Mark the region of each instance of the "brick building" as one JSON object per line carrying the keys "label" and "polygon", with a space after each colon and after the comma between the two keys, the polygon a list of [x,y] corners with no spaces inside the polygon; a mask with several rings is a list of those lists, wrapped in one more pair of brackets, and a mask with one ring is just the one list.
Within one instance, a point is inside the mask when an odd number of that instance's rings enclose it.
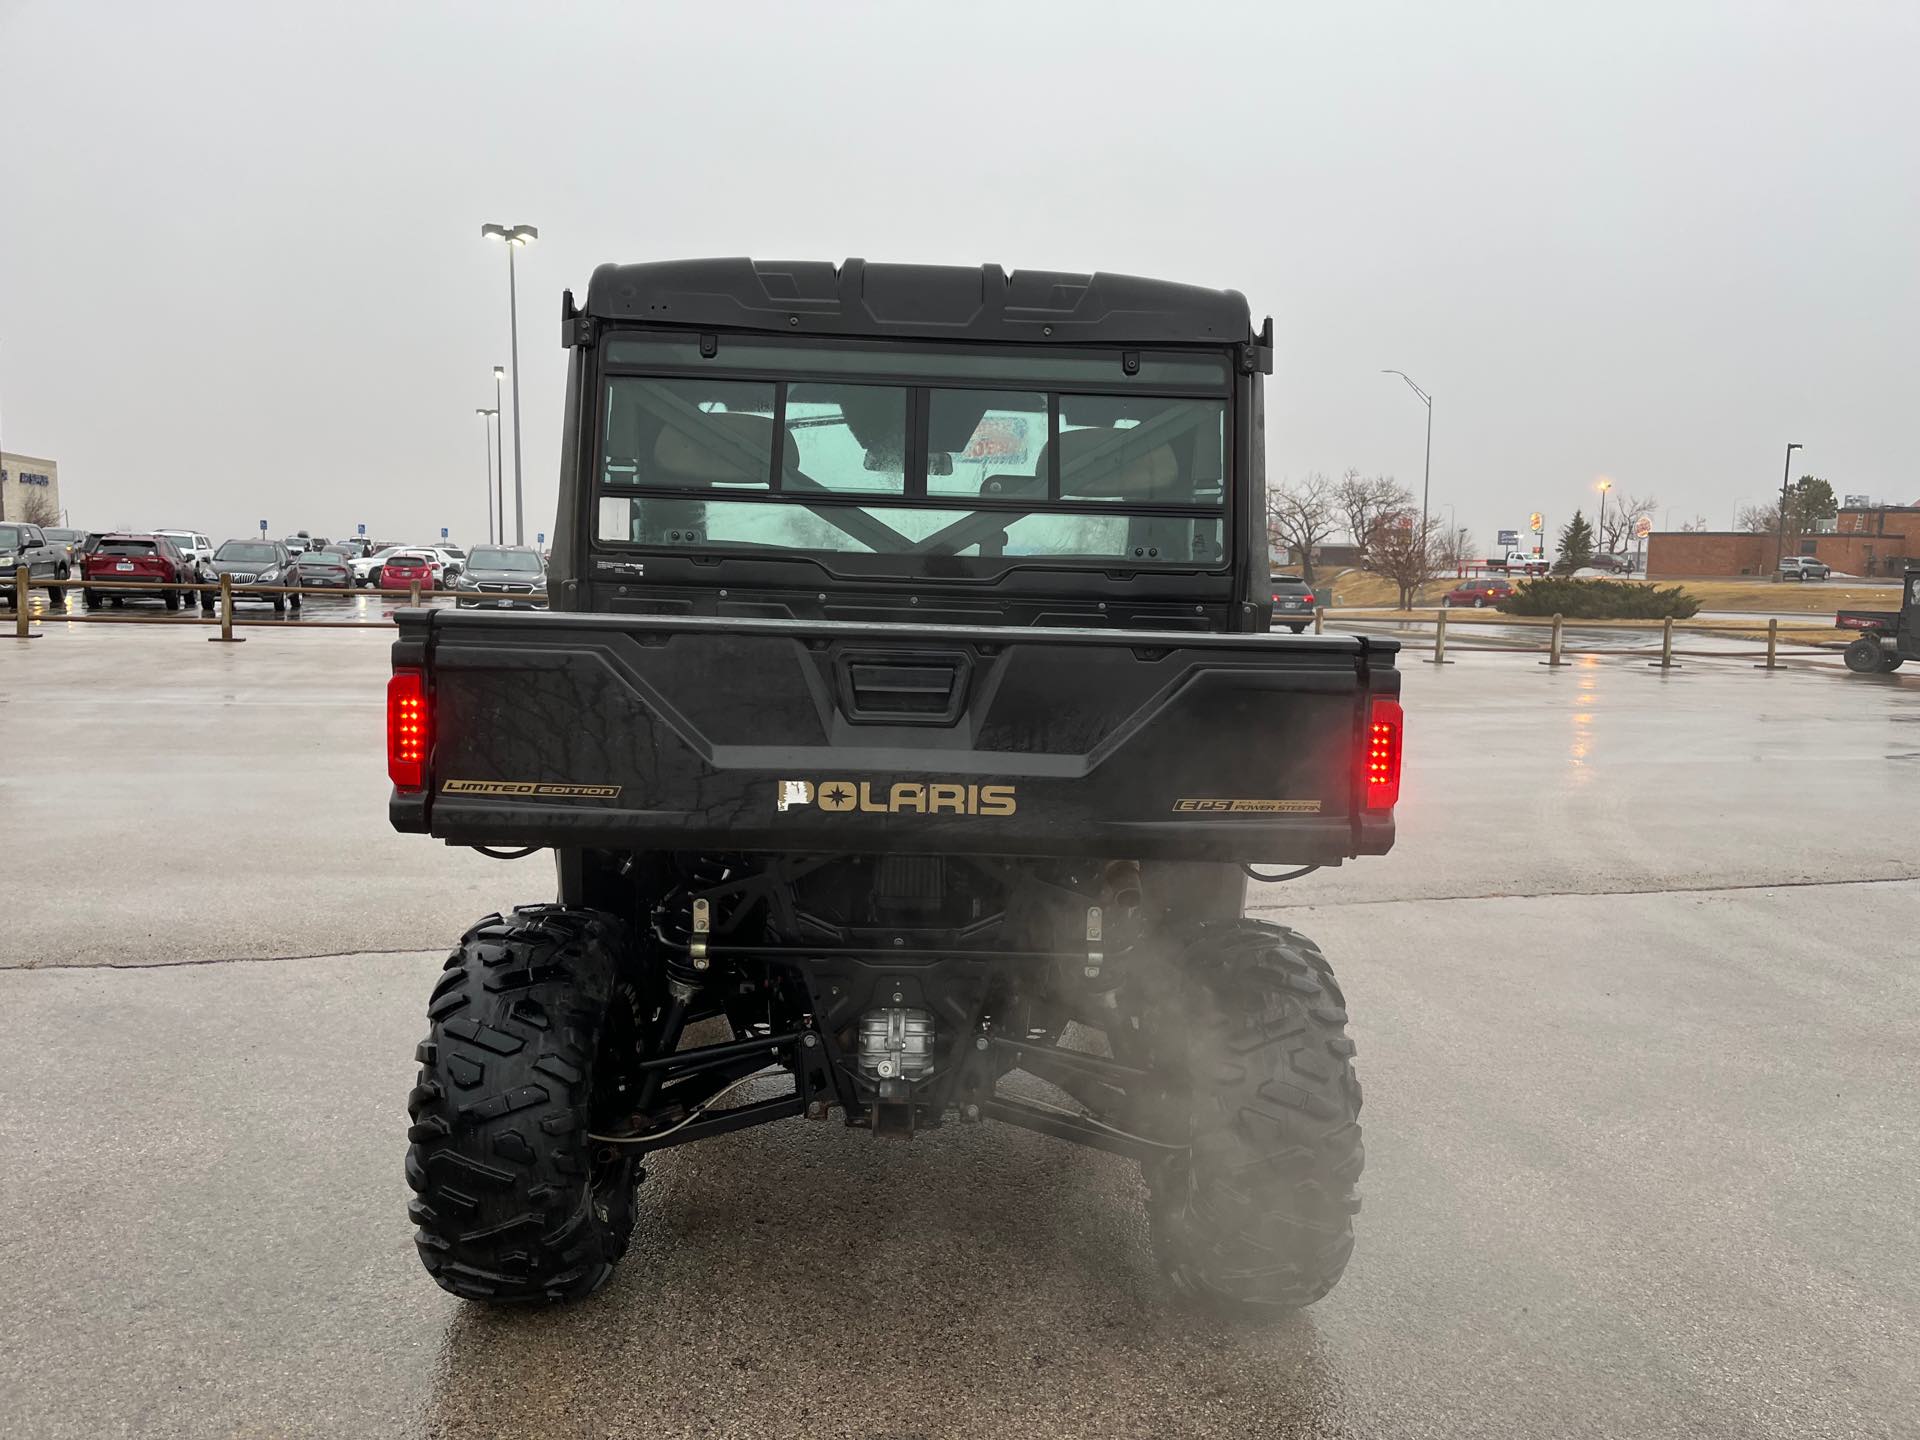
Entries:
{"label": "brick building", "polygon": [[[1787,538],[1784,554],[1815,556],[1839,573],[1875,577],[1899,574],[1906,559],[1920,560],[1920,505],[1842,508],[1832,531]],[[1748,575],[1765,577],[1774,574],[1778,541],[1775,534],[1740,531],[1656,532],[1648,537],[1646,572],[1649,578],[1699,578]]]}

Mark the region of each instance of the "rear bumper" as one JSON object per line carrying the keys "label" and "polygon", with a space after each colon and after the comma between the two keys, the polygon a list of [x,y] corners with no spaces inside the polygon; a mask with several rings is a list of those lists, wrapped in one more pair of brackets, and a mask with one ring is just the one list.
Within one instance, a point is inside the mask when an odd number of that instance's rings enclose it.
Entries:
{"label": "rear bumper", "polygon": [[[801,853],[938,853],[1330,864],[1392,847],[1392,811],[1356,811],[1359,749],[1369,697],[1398,695],[1393,641],[1359,638],[900,625],[554,613],[538,616],[458,607],[401,610],[395,664],[427,670],[434,736],[429,792],[393,792],[389,817],[395,828],[465,844]],[[938,677],[945,709],[927,702]]]}

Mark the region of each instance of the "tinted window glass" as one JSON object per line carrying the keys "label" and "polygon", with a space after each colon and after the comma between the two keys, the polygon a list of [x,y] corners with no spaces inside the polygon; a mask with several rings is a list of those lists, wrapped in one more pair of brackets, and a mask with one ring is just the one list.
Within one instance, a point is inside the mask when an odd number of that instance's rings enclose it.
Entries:
{"label": "tinted window glass", "polygon": [[[606,484],[699,487],[719,485],[769,488],[773,455],[774,384],[762,382],[617,378],[609,382],[602,473]],[[788,462],[798,459],[789,448]]]}
{"label": "tinted window glass", "polygon": [[271,544],[240,542],[226,542],[215,554],[215,560],[237,563],[266,564],[273,563],[277,558],[277,553]]}
{"label": "tinted window glass", "polygon": [[723,548],[737,546],[838,553],[968,557],[1045,556],[1217,563],[1223,554],[1221,521],[1150,517],[835,505],[810,506],[785,500],[743,501],[602,497],[596,534],[600,540]]}
{"label": "tinted window glass", "polygon": [[96,553],[112,556],[152,556],[159,552],[159,547],[152,541],[109,540],[101,543]]}
{"label": "tinted window glass", "polygon": [[929,396],[928,444],[930,456],[945,456],[944,465],[930,465],[930,472],[945,469],[952,473],[928,473],[928,493],[936,496],[977,495],[1045,495],[1046,483],[1038,468],[1043,460],[1048,431],[1048,399],[1044,393],[976,390],[935,390]]}
{"label": "tinted window glass", "polygon": [[902,494],[905,486],[907,391],[900,388],[797,382],[788,387],[784,420],[786,439],[782,488],[801,492],[820,489],[844,493]]}
{"label": "tinted window glass", "polygon": [[480,547],[471,552],[468,564],[471,570],[498,570],[538,572],[541,567],[537,556],[528,552]]}
{"label": "tinted window glass", "polygon": [[1060,397],[1058,460],[1060,492],[1062,499],[1160,503],[1222,503],[1224,470],[1224,403],[1135,396],[1064,396]]}

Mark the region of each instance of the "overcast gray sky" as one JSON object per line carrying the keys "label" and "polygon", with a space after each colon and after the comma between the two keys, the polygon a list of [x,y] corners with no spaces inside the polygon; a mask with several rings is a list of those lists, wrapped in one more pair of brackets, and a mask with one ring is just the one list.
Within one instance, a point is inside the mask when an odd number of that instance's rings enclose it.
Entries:
{"label": "overcast gray sky", "polygon": [[1840,491],[1919,500],[1920,3],[1548,4],[689,4],[110,4],[0,2],[0,437],[9,449],[54,456],[74,523],[315,532],[484,538],[482,406],[508,353],[504,254],[477,234],[487,219],[541,228],[520,269],[528,530],[551,530],[563,374],[558,295],[602,261],[721,254],[1118,270],[1236,288],[1278,325],[1268,463],[1276,475],[1359,466],[1419,486],[1423,413],[1386,365],[1405,369],[1436,395],[1432,496],[1484,539],[1540,508],[1556,527],[1601,476],[1721,526],[1777,483],[1786,440]]}

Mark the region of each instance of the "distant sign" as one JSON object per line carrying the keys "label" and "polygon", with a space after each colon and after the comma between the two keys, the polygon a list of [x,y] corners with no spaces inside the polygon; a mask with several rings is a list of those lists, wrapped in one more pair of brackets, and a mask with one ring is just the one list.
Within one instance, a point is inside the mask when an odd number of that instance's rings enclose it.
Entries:
{"label": "distant sign", "polygon": [[258,522],[259,528],[263,534],[269,529],[269,522],[263,519]]}
{"label": "distant sign", "polygon": [[1502,547],[1517,547],[1519,542],[1519,531],[1508,529],[1498,531],[1497,543]]}
{"label": "distant sign", "polygon": [[1536,534],[1540,533],[1543,528],[1544,518],[1541,512],[1532,512],[1530,516],[1529,529]]}
{"label": "distant sign", "polygon": [[1029,424],[1027,418],[1015,416],[984,417],[978,424],[963,453],[962,459],[1012,465],[1027,464],[1030,455]]}
{"label": "distant sign", "polygon": [[1643,539],[1650,535],[1653,529],[1651,517],[1642,515],[1635,523],[1633,533],[1636,538]]}
{"label": "distant sign", "polygon": [[546,536],[544,532],[538,532],[536,538],[537,544],[544,545],[546,540]]}
{"label": "distant sign", "polygon": [[364,536],[368,530],[364,523],[359,523],[356,528],[359,535]]}
{"label": "distant sign", "polygon": [[450,531],[448,527],[441,527],[440,536],[443,541],[449,538]]}
{"label": "distant sign", "polygon": [[1842,497],[1842,505],[1846,508],[1865,508],[1872,504],[1870,496],[1863,494],[1847,494]]}

